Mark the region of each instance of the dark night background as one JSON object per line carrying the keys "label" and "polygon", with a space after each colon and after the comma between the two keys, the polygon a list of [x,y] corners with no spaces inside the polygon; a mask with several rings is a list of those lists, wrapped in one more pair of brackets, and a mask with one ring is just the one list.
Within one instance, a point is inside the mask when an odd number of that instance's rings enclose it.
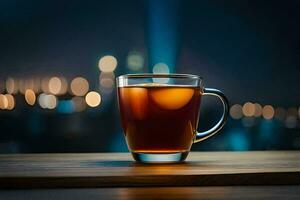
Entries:
{"label": "dark night background", "polygon": [[[231,105],[238,104],[242,106],[247,102],[258,103],[263,106],[270,105],[275,109],[274,117],[267,119],[261,116],[256,117],[248,116],[237,119],[230,117],[227,124],[220,134],[193,146],[193,150],[261,150],[300,149],[300,89],[300,26],[300,1],[241,1],[235,0],[221,1],[215,0],[199,1],[159,0],[97,1],[62,1],[2,0],[0,4],[0,93],[6,94],[5,83],[8,77],[19,79],[59,76],[65,77],[69,83],[77,76],[85,77],[90,82],[90,90],[98,91],[102,98],[101,104],[94,108],[87,108],[80,112],[60,110],[59,103],[57,109],[42,109],[37,102],[32,106],[27,105],[24,99],[24,94],[19,93],[13,94],[16,102],[15,108],[11,110],[0,110],[0,153],[116,151],[127,151],[119,119],[115,92],[113,88],[108,92],[100,86],[98,62],[101,57],[112,54],[119,62],[113,76],[129,73],[151,72],[154,65],[162,62],[167,64],[171,72],[196,74],[204,77],[205,86],[218,88],[226,94]],[[212,98],[205,98],[202,105],[200,130],[208,129],[219,117],[219,104]],[[143,66],[137,71],[132,71],[127,61],[132,51],[143,58]],[[72,96],[68,93],[58,97],[58,101],[68,103]],[[282,107],[285,112],[284,118],[276,117],[278,107]]]}

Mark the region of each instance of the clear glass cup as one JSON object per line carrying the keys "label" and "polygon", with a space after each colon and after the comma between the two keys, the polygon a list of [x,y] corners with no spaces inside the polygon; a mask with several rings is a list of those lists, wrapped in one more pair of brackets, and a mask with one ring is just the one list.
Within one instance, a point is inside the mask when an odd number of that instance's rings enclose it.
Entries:
{"label": "clear glass cup", "polygon": [[[204,140],[218,132],[225,124],[228,114],[228,100],[222,92],[216,89],[208,88],[204,88],[203,83],[203,79],[196,75],[182,74],[130,74],[117,77],[118,97],[118,101],[122,125],[128,147],[135,160],[141,162],[179,162],[185,160],[191,148],[192,144]],[[202,132],[197,131],[200,112],[200,103],[203,95],[217,96],[221,101],[223,106],[223,113],[219,121],[209,130]]]}

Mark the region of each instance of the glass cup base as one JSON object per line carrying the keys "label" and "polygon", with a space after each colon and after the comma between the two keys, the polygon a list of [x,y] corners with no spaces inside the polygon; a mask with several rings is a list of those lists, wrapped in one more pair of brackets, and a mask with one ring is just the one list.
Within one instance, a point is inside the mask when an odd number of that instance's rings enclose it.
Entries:
{"label": "glass cup base", "polygon": [[187,150],[187,152],[169,153],[143,153],[131,152],[135,161],[145,163],[174,163],[183,162],[187,157],[189,152]]}

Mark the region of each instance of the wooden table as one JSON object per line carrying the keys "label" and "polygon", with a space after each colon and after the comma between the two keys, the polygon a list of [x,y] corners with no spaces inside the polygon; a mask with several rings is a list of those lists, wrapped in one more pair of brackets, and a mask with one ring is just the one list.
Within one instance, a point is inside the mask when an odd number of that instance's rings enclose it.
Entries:
{"label": "wooden table", "polygon": [[[0,193],[0,199],[10,199],[27,196],[31,199],[63,199],[68,196],[73,199],[80,199],[88,197],[87,199],[133,199],[150,199],[154,198],[159,199],[239,199],[243,198],[258,199],[300,199],[300,151],[272,151],[260,152],[192,152],[186,162],[178,164],[141,164],[133,162],[130,153],[100,153],[78,154],[34,154],[12,155],[0,155],[0,185],[3,189]],[[35,190],[25,190],[30,188]]]}

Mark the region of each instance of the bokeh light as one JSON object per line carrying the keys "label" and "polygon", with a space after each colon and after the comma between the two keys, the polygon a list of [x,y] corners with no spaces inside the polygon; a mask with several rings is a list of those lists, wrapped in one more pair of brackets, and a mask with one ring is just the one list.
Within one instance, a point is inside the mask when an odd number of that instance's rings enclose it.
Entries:
{"label": "bokeh light", "polygon": [[300,107],[299,105],[298,112],[298,116],[300,120]]}
{"label": "bokeh light", "polygon": [[102,92],[107,93],[111,93],[113,90],[115,83],[115,77],[114,73],[103,73],[103,71],[100,75],[99,79],[100,89]]}
{"label": "bokeh light", "polygon": [[34,87],[34,83],[35,85],[34,80],[33,78],[27,78],[29,79],[25,79],[24,82],[25,85],[24,86],[20,92],[23,94],[25,94],[25,91],[28,89],[32,89],[33,91]]}
{"label": "bokeh light", "polygon": [[[41,85],[41,81],[39,77],[35,77],[37,78],[34,78],[34,84],[33,89],[32,89],[34,93],[38,93],[40,90]],[[26,90],[25,91],[26,93]]]}
{"label": "bokeh light", "polygon": [[74,107],[74,110],[77,112],[81,112],[85,110],[86,108],[86,103],[83,97],[73,97],[72,99]]}
{"label": "bokeh light", "polygon": [[274,108],[270,105],[265,105],[263,108],[262,113],[264,118],[268,120],[272,119],[274,116],[274,112],[275,114]]}
{"label": "bokeh light", "polygon": [[243,114],[242,110],[242,106],[238,104],[233,105],[230,109],[230,116],[234,119],[238,119],[242,118]]}
{"label": "bokeh light", "polygon": [[7,93],[12,94],[13,94],[17,93],[18,89],[18,86],[16,80],[10,77],[6,79],[6,89]]}
{"label": "bokeh light", "polygon": [[247,128],[252,127],[255,125],[255,118],[253,117],[245,117],[242,119],[242,123],[244,127],[249,127]]}
{"label": "bokeh light", "polygon": [[83,96],[88,92],[89,88],[89,84],[87,80],[85,78],[81,77],[77,77],[73,79],[71,83],[71,92],[76,96]]}
{"label": "bokeh light", "polygon": [[256,117],[260,117],[262,114],[262,106],[260,104],[256,103],[254,104],[255,108],[254,116]]}
{"label": "bokeh light", "polygon": [[38,102],[42,109],[43,108],[47,108],[46,101],[46,96],[48,96],[44,93],[41,93],[38,97]]}
{"label": "bokeh light", "polygon": [[0,95],[0,109],[7,109],[8,105],[8,101],[5,95],[1,94]]}
{"label": "bokeh light", "polygon": [[275,109],[275,117],[274,115],[275,119],[282,121],[285,119],[286,115],[286,110],[284,108],[280,107],[279,107]]}
{"label": "bokeh light", "polygon": [[89,105],[91,107],[97,107],[101,102],[101,98],[100,94],[94,91],[89,92],[86,96],[85,99],[85,100],[88,106]]}
{"label": "bokeh light", "polygon": [[7,100],[8,104],[7,103],[7,108],[5,109],[10,110],[14,109],[15,105],[15,98],[10,94],[5,94],[5,96]]}
{"label": "bokeh light", "polygon": [[110,55],[105,55],[107,56],[104,56],[100,59],[98,63],[98,68],[99,66],[100,71],[105,72],[113,72],[116,68],[118,63],[116,58],[115,57]]}
{"label": "bokeh light", "polygon": [[68,83],[66,79],[67,78],[61,77],[60,76],[61,84],[61,89],[59,93],[61,95],[66,94],[68,89]]}
{"label": "bokeh light", "polygon": [[2,81],[4,80],[0,78],[0,93],[4,92],[4,91],[6,87],[6,85],[5,81]]}
{"label": "bokeh light", "polygon": [[51,94],[48,95],[43,93],[39,95],[38,99],[39,105],[43,108],[54,109],[57,105],[57,100],[55,96]]}
{"label": "bokeh light", "polygon": [[290,115],[289,117],[288,115],[285,121],[285,123],[286,127],[292,129],[292,128],[296,128],[297,124],[297,117],[293,115]]}
{"label": "bokeh light", "polygon": [[53,95],[47,95],[46,98],[46,104],[48,109],[54,109],[57,105],[57,100],[55,96]]}
{"label": "bokeh light", "polygon": [[144,65],[144,58],[142,53],[135,51],[133,51],[129,53],[127,59],[127,65],[128,69],[129,69],[133,71],[139,71],[143,69]]}
{"label": "bokeh light", "polygon": [[288,108],[287,112],[287,116],[292,116],[297,117],[298,113],[298,112],[297,108],[293,107],[289,107],[291,108]]}
{"label": "bokeh light", "polygon": [[33,90],[29,89],[28,88],[25,92],[25,102],[26,100],[27,104],[32,105],[34,105],[36,100],[36,96]]}
{"label": "bokeh light", "polygon": [[20,93],[23,94],[25,93],[25,79],[21,78],[19,79],[18,80],[18,88]]}
{"label": "bokeh light", "polygon": [[254,116],[255,112],[255,106],[254,104],[250,102],[246,102],[243,106],[242,110],[244,115],[248,117]]}
{"label": "bokeh light", "polygon": [[168,74],[170,71],[168,65],[164,63],[158,63],[154,65],[153,68],[153,73],[156,74]]}
{"label": "bokeh light", "polygon": [[49,90],[51,93],[56,95],[60,93],[62,86],[62,82],[59,77],[52,77],[49,81],[49,87],[48,85]]}
{"label": "bokeh light", "polygon": [[46,77],[44,77],[41,82],[41,88],[44,93],[49,93],[50,92],[49,89],[49,82],[50,78]]}

